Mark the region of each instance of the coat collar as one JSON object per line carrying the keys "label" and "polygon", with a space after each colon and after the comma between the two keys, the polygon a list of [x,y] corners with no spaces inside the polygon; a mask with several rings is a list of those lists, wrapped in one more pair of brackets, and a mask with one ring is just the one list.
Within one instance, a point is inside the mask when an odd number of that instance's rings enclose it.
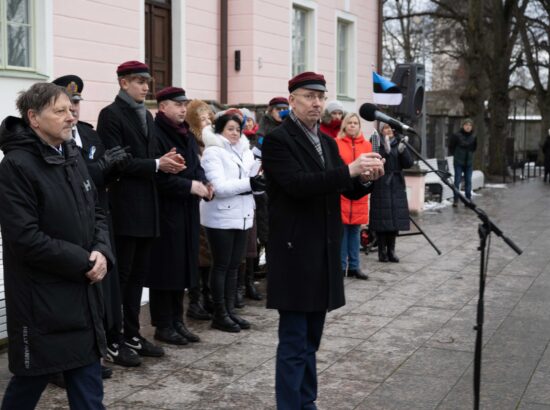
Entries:
{"label": "coat collar", "polygon": [[[306,151],[306,152],[316,163],[320,169],[325,169],[325,166],[323,165],[315,148],[303,131],[300,128],[291,118],[288,117],[283,121],[283,125],[299,146]],[[324,157],[326,162],[326,157],[325,152],[327,152],[326,141],[324,136],[322,133],[318,133]]]}

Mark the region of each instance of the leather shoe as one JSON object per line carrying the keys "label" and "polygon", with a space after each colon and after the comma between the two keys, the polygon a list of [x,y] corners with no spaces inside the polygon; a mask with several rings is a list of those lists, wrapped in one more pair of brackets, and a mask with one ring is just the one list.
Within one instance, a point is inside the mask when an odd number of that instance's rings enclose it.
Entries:
{"label": "leather shoe", "polygon": [[178,345],[188,345],[188,340],[173,328],[169,327],[163,327],[161,328],[157,328],[154,335],[155,339],[169,344]]}
{"label": "leather shoe", "polygon": [[368,279],[368,275],[364,273],[359,269],[348,269],[348,276],[351,277],[356,277],[357,279],[366,280]]}
{"label": "leather shoe", "polygon": [[178,333],[190,342],[193,343],[200,342],[200,337],[194,334],[186,328],[185,324],[182,321],[178,321],[174,323],[174,327],[177,333]]}
{"label": "leather shoe", "polygon": [[205,309],[200,302],[196,303],[190,303],[187,312],[187,316],[194,319],[199,320],[211,320],[212,318],[211,314],[207,311]]}
{"label": "leather shoe", "polygon": [[108,379],[112,377],[113,372],[111,368],[101,365],[101,375],[102,379]]}

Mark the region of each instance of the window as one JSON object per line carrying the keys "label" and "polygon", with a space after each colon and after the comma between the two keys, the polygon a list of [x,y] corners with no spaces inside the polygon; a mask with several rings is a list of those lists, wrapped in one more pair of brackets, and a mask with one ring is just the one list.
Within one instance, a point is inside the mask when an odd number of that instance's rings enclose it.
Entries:
{"label": "window", "polygon": [[354,64],[352,58],[354,41],[353,22],[339,18],[337,21],[337,37],[336,58],[337,86],[337,95],[340,97],[352,97],[353,93],[353,78],[354,72],[353,68]]}
{"label": "window", "polygon": [[0,2],[0,69],[33,69],[34,64],[33,35],[33,20],[32,11],[33,7],[32,0],[4,0]]}
{"label": "window", "polygon": [[293,6],[292,27],[292,76],[311,69],[312,63],[312,18],[312,10],[297,6]]}

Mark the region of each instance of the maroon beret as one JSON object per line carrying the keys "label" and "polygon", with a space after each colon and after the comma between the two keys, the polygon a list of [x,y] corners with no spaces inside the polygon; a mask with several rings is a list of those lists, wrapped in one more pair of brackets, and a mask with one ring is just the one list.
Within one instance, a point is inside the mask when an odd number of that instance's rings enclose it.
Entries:
{"label": "maroon beret", "polygon": [[299,88],[304,88],[327,92],[325,79],[323,75],[312,72],[303,72],[290,79],[288,83],[288,88],[290,93]]}
{"label": "maroon beret", "polygon": [[128,75],[136,75],[145,77],[150,78],[149,67],[145,64],[138,61],[131,60],[133,61],[128,61],[121,64],[117,67],[117,73],[118,77],[122,77]]}
{"label": "maroon beret", "polygon": [[175,87],[165,87],[156,94],[156,99],[158,103],[165,100],[180,101],[187,101],[189,100],[186,96],[185,90],[183,88]]}
{"label": "maroon beret", "polygon": [[288,99],[284,97],[275,97],[271,99],[268,104],[270,106],[284,106],[288,107],[289,105]]}

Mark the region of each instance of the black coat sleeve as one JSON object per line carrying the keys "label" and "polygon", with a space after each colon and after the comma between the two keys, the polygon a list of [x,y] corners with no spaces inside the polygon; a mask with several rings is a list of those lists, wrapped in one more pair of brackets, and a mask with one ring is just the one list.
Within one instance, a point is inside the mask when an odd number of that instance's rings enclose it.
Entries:
{"label": "black coat sleeve", "polygon": [[305,198],[314,195],[321,195],[353,189],[353,183],[349,173],[349,168],[345,165],[341,159],[337,165],[331,169],[315,171],[310,171],[305,169],[297,158],[292,152],[287,142],[281,136],[276,133],[271,133],[264,141],[262,151],[262,164],[269,181],[271,179],[282,187],[283,190],[289,195],[296,198]]}
{"label": "black coat sleeve", "polygon": [[[123,135],[125,134],[124,125],[118,115],[108,108],[101,110],[98,120],[97,131],[106,149],[109,149],[118,146],[124,147],[129,146],[132,151],[132,144],[124,140]],[[131,152],[133,157],[124,168],[120,170],[120,174],[138,177],[148,177],[152,175],[156,172],[156,160],[149,158],[142,158],[136,157],[135,152]]]}
{"label": "black coat sleeve", "polygon": [[22,171],[21,167],[11,161],[4,159],[0,167],[0,223],[4,236],[4,240],[18,258],[25,260],[28,264],[37,268],[37,272],[42,271],[74,281],[83,281],[87,280],[84,274],[90,269],[89,251],[73,243],[52,237],[40,230],[39,221],[39,198],[31,182]]}

